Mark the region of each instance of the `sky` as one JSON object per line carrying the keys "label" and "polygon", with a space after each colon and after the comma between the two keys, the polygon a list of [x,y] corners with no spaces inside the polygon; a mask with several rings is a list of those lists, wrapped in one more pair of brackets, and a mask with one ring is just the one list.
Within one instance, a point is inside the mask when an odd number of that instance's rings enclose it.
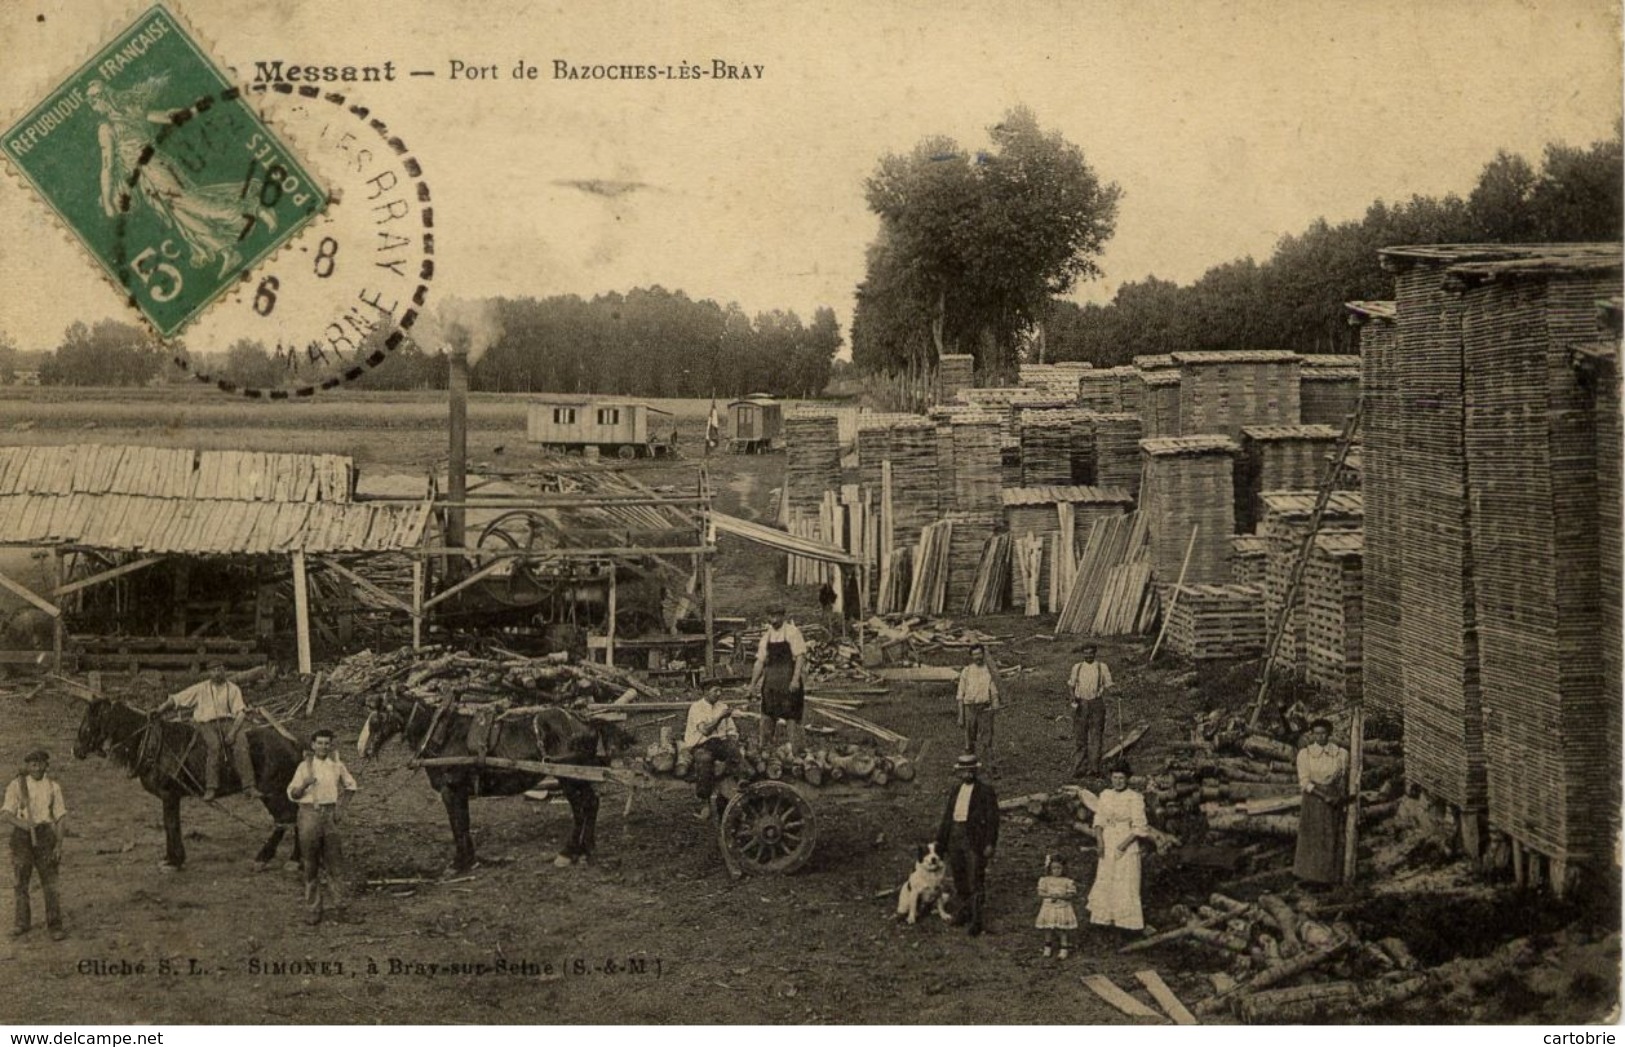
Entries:
{"label": "sky", "polygon": [[[1277,240],[1317,219],[1357,219],[1373,200],[1467,191],[1499,148],[1537,159],[1549,141],[1581,145],[1610,136],[1621,119],[1620,6],[1603,0],[1460,0],[1093,2],[1086,0],[651,3],[493,0],[477,3],[193,0],[173,4],[221,64],[250,72],[256,62],[397,65],[396,82],[347,86],[410,145],[434,194],[437,297],[592,294],[654,284],[756,310],[834,307],[845,331],[876,220],[864,205],[863,182],[886,152],[906,152],[926,136],[949,135],[969,149],[986,145],[985,129],[1018,104],[1080,147],[1099,175],[1124,189],[1117,231],[1101,258],[1106,278],[1078,289],[1078,300],[1107,300],[1119,283],[1153,275],[1186,283],[1238,256],[1267,257]],[[0,183],[0,329],[25,349],[53,348],[69,322],[134,315],[27,186],[11,172]],[[95,0],[8,0],[0,9],[0,107],[6,127],[143,7]],[[557,80],[554,63],[712,66],[717,61],[763,69],[753,80]],[[492,81],[451,79],[452,61],[497,68]],[[538,67],[535,80],[511,77],[519,61]],[[235,327],[218,322],[206,336],[224,339]]]}

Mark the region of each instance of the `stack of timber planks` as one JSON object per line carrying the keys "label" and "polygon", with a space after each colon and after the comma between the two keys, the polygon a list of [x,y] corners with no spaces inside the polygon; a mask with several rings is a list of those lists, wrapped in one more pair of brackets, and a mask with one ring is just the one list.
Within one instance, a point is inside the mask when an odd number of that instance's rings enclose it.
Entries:
{"label": "stack of timber planks", "polygon": [[859,473],[863,484],[873,490],[881,489],[883,464],[889,460],[892,472],[892,547],[897,549],[909,547],[917,540],[923,528],[938,519],[943,499],[939,496],[938,441],[936,424],[924,416],[906,415],[882,415],[860,418],[857,435]]}
{"label": "stack of timber planks", "polygon": [[999,532],[990,537],[984,545],[973,581],[971,593],[965,609],[966,613],[975,616],[997,613],[1006,608],[1010,584],[1012,549],[1012,536],[1007,532]]}
{"label": "stack of timber planks", "polygon": [[913,575],[904,607],[904,613],[938,615],[944,612],[950,563],[950,545],[954,524],[950,519],[926,525],[920,533],[913,557]]}
{"label": "stack of timber planks", "polygon": [[[1597,434],[1596,455],[1597,460],[1602,623],[1603,691],[1609,694],[1622,694],[1621,620],[1622,598],[1621,557],[1622,505],[1621,466],[1625,448],[1622,444],[1622,428],[1619,367],[1620,347],[1615,327],[1615,340],[1600,347],[1593,355],[1595,364],[1592,375],[1593,409]],[[1621,775],[1618,761],[1622,750],[1620,702],[1609,707],[1606,734],[1608,751],[1612,754],[1607,773],[1612,775],[1609,797],[1610,831],[1616,839],[1621,831]],[[1618,304],[1613,320],[1617,323]]]}
{"label": "stack of timber planks", "polygon": [[1226,436],[1207,435],[1147,439],[1140,442],[1144,467],[1139,509],[1148,519],[1152,563],[1157,581],[1170,585],[1178,581],[1193,527],[1199,529],[1184,580],[1189,584],[1219,584],[1229,578],[1230,539],[1234,532],[1233,468],[1238,445]]}
{"label": "stack of timber planks", "polygon": [[1318,488],[1328,468],[1326,453],[1335,452],[1341,430],[1325,425],[1261,426],[1243,426],[1237,472],[1236,533],[1253,533],[1262,514],[1261,496],[1264,491],[1309,489]]}
{"label": "stack of timber planks", "polygon": [[1088,410],[1103,413],[1116,413],[1124,410],[1122,398],[1123,371],[1133,372],[1133,368],[1107,368],[1080,373],[1076,399],[1078,404]]}
{"label": "stack of timber planks", "polygon": [[1088,413],[1078,408],[1046,408],[1024,407],[1018,414],[1021,463],[1021,485],[1025,487],[1070,485],[1076,483],[1092,483],[1092,433]]}
{"label": "stack of timber planks", "polygon": [[978,417],[964,416],[954,418],[950,423],[950,452],[952,456],[952,481],[943,491],[952,491],[952,507],[959,511],[973,513],[996,513],[1001,509],[1002,467],[999,424],[996,418],[983,415]]}
{"label": "stack of timber planks", "polygon": [[1231,540],[1232,547],[1230,580],[1237,584],[1262,586],[1265,580],[1269,539],[1261,535],[1235,535]]}
{"label": "stack of timber planks", "polygon": [[1358,326],[1361,352],[1363,414],[1361,426],[1360,483],[1364,504],[1366,544],[1363,562],[1364,621],[1363,648],[1363,699],[1368,711],[1396,719],[1403,714],[1404,668],[1401,650],[1402,606],[1400,601],[1401,547],[1398,536],[1398,510],[1403,449],[1403,406],[1398,383],[1398,329],[1394,302],[1357,301],[1346,304],[1352,322]]}
{"label": "stack of timber planks", "polygon": [[1142,474],[1140,442],[1143,434],[1143,422],[1138,414],[1124,412],[1112,413],[1089,412],[1087,416],[1091,437],[1093,484],[1103,487],[1125,489],[1133,498],[1138,498]]}
{"label": "stack of timber planks", "polygon": [[957,512],[949,514],[946,519],[953,525],[947,542],[945,596],[942,610],[954,614],[964,613],[970,605],[985,547],[1002,525],[1002,514],[985,512]]}
{"label": "stack of timber planks", "polygon": [[1363,586],[1362,581],[1363,532],[1318,533],[1304,575],[1302,612],[1305,619],[1305,678],[1327,692],[1357,701],[1362,693]]}
{"label": "stack of timber planks", "polygon": [[841,479],[839,424],[834,416],[808,415],[792,410],[784,417],[784,436],[786,444],[785,485],[785,502],[792,520],[817,512],[826,491],[839,487]]}
{"label": "stack of timber planks", "polygon": [[1334,368],[1318,367],[1305,367],[1301,373],[1300,396],[1300,416],[1303,424],[1325,424],[1341,428],[1343,420],[1358,407],[1361,396],[1361,372],[1359,358],[1350,356],[1341,358],[1349,361],[1348,365]]}
{"label": "stack of timber planks", "polygon": [[[1265,492],[1261,497],[1263,512],[1257,534],[1266,541],[1263,613],[1267,632],[1272,632],[1283,612],[1294,564],[1301,554],[1318,492],[1314,490]],[[1358,532],[1363,527],[1363,498],[1356,492],[1333,491],[1320,519],[1319,534]],[[1299,597],[1278,651],[1276,665],[1300,673],[1305,669],[1307,635],[1303,610],[1306,592],[1301,585]]]}
{"label": "stack of timber planks", "polygon": [[1155,597],[1149,581],[1147,518],[1142,511],[1128,514],[1095,518],[1089,526],[1077,568],[1056,624],[1056,634],[1119,635],[1147,630],[1155,614]]}
{"label": "stack of timber planks", "polygon": [[1180,372],[1175,369],[1141,372],[1139,379],[1143,388],[1140,399],[1144,438],[1152,438],[1176,436],[1182,435],[1180,413]]}
{"label": "stack of timber planks", "polygon": [[937,372],[937,399],[939,403],[956,399],[961,389],[974,386],[974,356],[969,354],[945,354],[939,358]]}
{"label": "stack of timber planks", "polygon": [[[1055,552],[1059,549],[1075,559],[1079,551],[1078,543],[1086,537],[1094,520],[1103,516],[1119,516],[1132,509],[1133,499],[1122,489],[1082,486],[1006,488],[1002,495],[1005,522],[1018,548],[1012,572],[1015,605],[1036,613],[1027,603],[1029,573],[1036,570],[1039,601],[1056,612],[1066,593],[1051,593],[1049,580],[1058,574],[1054,564]],[[1075,537],[1071,546],[1061,545],[1062,524],[1058,507],[1064,504],[1071,507]],[[1038,539],[1036,558],[1031,568],[1019,550],[1030,547],[1019,544],[1032,535]]]}
{"label": "stack of timber planks", "polygon": [[1260,589],[1254,585],[1232,583],[1220,585],[1187,585],[1180,587],[1168,613],[1168,644],[1175,652],[1196,661],[1255,657],[1263,651],[1266,642]]}
{"label": "stack of timber planks", "polygon": [[1222,352],[1182,352],[1172,354],[1180,369],[1180,430],[1182,435],[1223,434],[1239,440],[1243,426],[1251,424],[1287,425],[1300,423],[1300,380],[1298,355],[1292,352],[1263,350]]}

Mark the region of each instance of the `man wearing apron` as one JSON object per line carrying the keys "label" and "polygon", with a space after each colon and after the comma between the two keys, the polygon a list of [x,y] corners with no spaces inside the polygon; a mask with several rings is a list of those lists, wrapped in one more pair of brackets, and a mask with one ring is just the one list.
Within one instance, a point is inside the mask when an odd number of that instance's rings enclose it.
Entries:
{"label": "man wearing apron", "polygon": [[763,753],[770,752],[776,744],[778,720],[789,722],[789,739],[794,753],[804,751],[801,723],[804,701],[804,674],[806,658],[806,642],[797,625],[786,621],[784,607],[778,606],[768,611],[769,627],[765,629],[759,642],[751,686],[753,692],[760,694],[762,702],[759,741]]}

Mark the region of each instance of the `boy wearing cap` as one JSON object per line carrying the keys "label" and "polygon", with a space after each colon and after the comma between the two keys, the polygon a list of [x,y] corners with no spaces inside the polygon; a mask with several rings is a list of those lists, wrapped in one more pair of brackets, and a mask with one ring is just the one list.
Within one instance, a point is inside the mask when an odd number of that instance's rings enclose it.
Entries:
{"label": "boy wearing cap", "polygon": [[334,732],[323,727],[312,735],[310,752],[297,768],[287,788],[288,797],[298,804],[297,829],[302,858],[308,924],[320,923],[323,909],[321,874],[325,869],[330,894],[334,896],[335,908],[342,908],[343,854],[338,826],[343,812],[358,788],[355,780],[334,751]]}
{"label": "boy wearing cap", "polygon": [[977,779],[979,763],[973,752],[957,757],[955,768],[959,781],[950,792],[937,836],[937,852],[946,856],[951,868],[958,907],[954,923],[969,925],[969,934],[974,936],[982,934],[986,891],[985,880],[987,867],[994,855],[998,840],[999,816],[997,796],[992,786]]}
{"label": "boy wearing cap", "polygon": [[45,901],[47,924],[51,938],[59,941],[65,938],[57,883],[63,826],[66,810],[60,785],[46,775],[50,756],[43,750],[34,750],[24,757],[24,769],[8,783],[0,810],[11,829],[10,847],[14,874],[14,937],[30,931],[32,921],[30,890],[32,877],[37,871]]}

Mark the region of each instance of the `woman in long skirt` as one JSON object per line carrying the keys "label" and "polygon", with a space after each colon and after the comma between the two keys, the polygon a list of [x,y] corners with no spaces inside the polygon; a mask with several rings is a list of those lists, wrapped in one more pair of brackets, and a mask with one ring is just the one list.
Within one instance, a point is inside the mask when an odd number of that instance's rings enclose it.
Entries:
{"label": "woman in long skirt", "polygon": [[1111,787],[1100,795],[1094,815],[1094,830],[1099,858],[1095,880],[1087,900],[1091,923],[1137,931],[1145,929],[1141,901],[1141,853],[1138,840],[1148,826],[1143,795],[1128,788],[1130,769],[1126,764],[1120,764],[1111,770]]}
{"label": "woman in long skirt", "polygon": [[1341,881],[1344,861],[1344,831],[1343,806],[1347,793],[1348,752],[1328,740],[1331,726],[1328,720],[1318,719],[1311,724],[1311,742],[1297,753],[1297,772],[1303,796],[1299,815],[1299,830],[1293,873],[1299,881],[1312,886],[1332,885]]}

